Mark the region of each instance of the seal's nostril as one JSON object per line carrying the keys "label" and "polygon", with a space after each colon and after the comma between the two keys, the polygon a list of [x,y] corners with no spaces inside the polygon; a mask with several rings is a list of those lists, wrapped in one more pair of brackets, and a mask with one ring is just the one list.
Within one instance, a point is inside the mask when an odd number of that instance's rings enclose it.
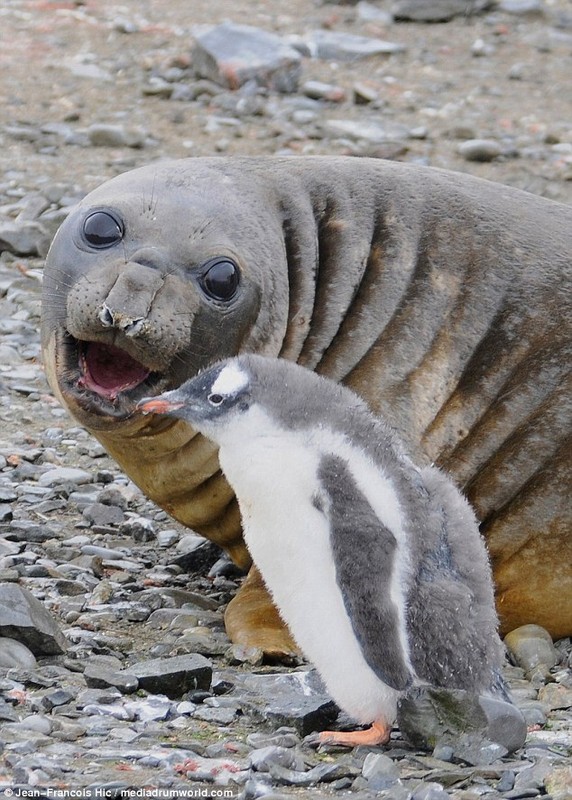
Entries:
{"label": "seal's nostril", "polygon": [[98,316],[98,317],[102,324],[106,327],[110,327],[114,325],[114,316],[110,308],[104,303]]}
{"label": "seal's nostril", "polygon": [[121,329],[125,332],[126,336],[130,337],[134,337],[138,335],[142,330],[144,325],[144,318],[139,318],[128,321],[126,320],[124,323],[120,324]]}
{"label": "seal's nostril", "polygon": [[127,337],[136,337],[141,331],[143,327],[145,319],[142,317],[133,318],[119,311],[114,311],[104,302],[100,311],[98,317],[104,327],[115,327],[124,332]]}

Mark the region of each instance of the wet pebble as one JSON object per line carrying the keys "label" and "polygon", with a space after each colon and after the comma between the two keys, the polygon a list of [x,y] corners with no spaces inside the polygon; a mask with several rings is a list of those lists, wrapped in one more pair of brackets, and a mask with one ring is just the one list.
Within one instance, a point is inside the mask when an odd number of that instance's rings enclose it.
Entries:
{"label": "wet pebble", "polygon": [[497,141],[489,139],[468,139],[457,146],[457,152],[467,161],[489,162],[493,160],[501,155],[503,151],[501,146]]}

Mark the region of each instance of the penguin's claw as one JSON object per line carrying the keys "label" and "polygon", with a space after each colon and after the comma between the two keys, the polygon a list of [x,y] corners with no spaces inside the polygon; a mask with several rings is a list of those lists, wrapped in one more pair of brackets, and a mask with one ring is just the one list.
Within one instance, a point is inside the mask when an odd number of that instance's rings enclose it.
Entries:
{"label": "penguin's claw", "polygon": [[319,734],[319,740],[321,744],[329,744],[353,747],[360,745],[384,745],[389,741],[392,727],[382,722],[375,722],[367,729],[347,732],[335,731],[324,731]]}

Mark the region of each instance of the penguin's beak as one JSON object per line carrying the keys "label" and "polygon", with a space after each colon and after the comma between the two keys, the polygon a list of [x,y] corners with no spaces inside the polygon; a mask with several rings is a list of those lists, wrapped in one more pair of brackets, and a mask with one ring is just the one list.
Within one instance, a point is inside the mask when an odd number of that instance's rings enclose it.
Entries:
{"label": "penguin's beak", "polygon": [[158,398],[144,398],[139,402],[137,404],[136,409],[145,414],[153,413],[160,414],[167,414],[183,407],[185,403],[170,401]]}

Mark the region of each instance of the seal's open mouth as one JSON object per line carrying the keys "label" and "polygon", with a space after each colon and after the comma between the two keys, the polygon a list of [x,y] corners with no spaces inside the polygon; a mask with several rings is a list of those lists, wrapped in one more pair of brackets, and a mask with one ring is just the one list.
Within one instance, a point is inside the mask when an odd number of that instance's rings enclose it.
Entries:
{"label": "seal's open mouth", "polygon": [[116,398],[120,392],[126,392],[138,386],[150,376],[151,372],[141,363],[119,348],[98,342],[79,342],[79,358],[80,376],[78,380],[78,386],[86,388],[101,396],[112,400]]}
{"label": "seal's open mouth", "polygon": [[60,373],[60,384],[65,393],[74,396],[75,402],[89,412],[100,415],[118,417],[129,416],[133,411],[135,403],[143,397],[158,393],[166,389],[168,380],[166,374],[154,371],[119,347],[102,342],[79,340],[66,332],[63,339],[63,363],[66,367]]}

